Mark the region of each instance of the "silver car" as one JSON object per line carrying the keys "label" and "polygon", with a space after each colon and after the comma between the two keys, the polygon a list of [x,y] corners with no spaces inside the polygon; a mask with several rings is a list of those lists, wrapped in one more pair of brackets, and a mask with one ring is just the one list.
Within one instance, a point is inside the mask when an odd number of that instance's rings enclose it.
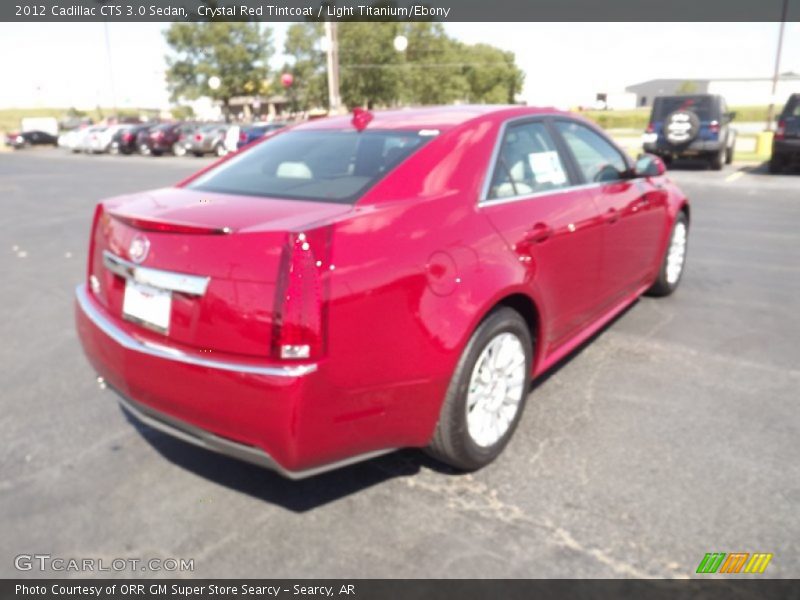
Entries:
{"label": "silver car", "polygon": [[220,157],[225,155],[228,151],[225,145],[225,139],[229,126],[225,124],[210,124],[202,126],[192,133],[188,135],[185,144],[186,151],[200,157],[206,154],[212,153]]}

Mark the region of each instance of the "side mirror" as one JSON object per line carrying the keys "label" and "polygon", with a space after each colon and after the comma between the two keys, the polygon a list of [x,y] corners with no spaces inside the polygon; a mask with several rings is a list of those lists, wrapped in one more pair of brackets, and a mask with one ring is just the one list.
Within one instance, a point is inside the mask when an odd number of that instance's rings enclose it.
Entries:
{"label": "side mirror", "polygon": [[727,121],[729,122],[734,120],[737,114],[736,111],[731,111],[727,113],[726,112]]}
{"label": "side mirror", "polygon": [[666,166],[661,158],[652,154],[642,154],[637,159],[635,167],[635,175],[638,177],[655,177],[663,175],[666,171]]}

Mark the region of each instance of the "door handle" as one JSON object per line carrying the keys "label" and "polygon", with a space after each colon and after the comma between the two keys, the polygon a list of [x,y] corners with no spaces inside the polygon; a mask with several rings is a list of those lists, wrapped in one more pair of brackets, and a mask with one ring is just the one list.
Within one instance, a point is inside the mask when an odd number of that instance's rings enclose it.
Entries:
{"label": "door handle", "polygon": [[605,221],[609,224],[613,224],[617,222],[620,218],[619,211],[614,208],[609,208],[604,217]]}
{"label": "door handle", "polygon": [[553,233],[552,227],[544,223],[540,222],[534,225],[532,229],[525,233],[524,240],[529,243],[541,243],[550,238]]}

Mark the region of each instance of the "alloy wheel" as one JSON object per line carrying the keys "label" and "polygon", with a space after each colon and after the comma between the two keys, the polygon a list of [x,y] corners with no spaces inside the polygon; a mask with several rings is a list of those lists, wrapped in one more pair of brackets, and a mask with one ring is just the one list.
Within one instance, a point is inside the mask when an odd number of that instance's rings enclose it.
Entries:
{"label": "alloy wheel", "polygon": [[516,416],[525,392],[524,388],[526,364],[526,357],[522,342],[514,333],[502,332],[490,340],[476,362],[471,375],[468,391],[467,404],[467,426],[469,435],[477,445],[484,448],[493,446],[507,433]]}

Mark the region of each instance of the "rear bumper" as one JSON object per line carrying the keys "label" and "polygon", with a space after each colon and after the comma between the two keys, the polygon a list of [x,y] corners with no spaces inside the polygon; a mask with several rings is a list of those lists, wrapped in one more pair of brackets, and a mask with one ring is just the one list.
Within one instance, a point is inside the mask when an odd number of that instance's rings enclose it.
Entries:
{"label": "rear bumper", "polygon": [[677,156],[691,156],[695,155],[717,153],[724,147],[724,140],[709,141],[695,140],[686,145],[674,146],[662,140],[655,142],[648,142],[643,144],[645,152],[662,156],[666,155]]}
{"label": "rear bumper", "polygon": [[783,156],[790,156],[800,158],[800,138],[792,139],[774,140],[773,142],[772,155],[779,154]]}
{"label": "rear bumper", "polygon": [[83,285],[76,289],[76,325],[83,348],[92,366],[121,397],[120,402],[129,413],[144,423],[193,444],[271,469],[291,478],[302,478],[390,451],[395,449],[370,447],[335,427],[327,410],[338,399],[325,385],[325,379],[316,364],[286,366],[203,356],[191,351],[157,344],[128,330],[95,301]]}

